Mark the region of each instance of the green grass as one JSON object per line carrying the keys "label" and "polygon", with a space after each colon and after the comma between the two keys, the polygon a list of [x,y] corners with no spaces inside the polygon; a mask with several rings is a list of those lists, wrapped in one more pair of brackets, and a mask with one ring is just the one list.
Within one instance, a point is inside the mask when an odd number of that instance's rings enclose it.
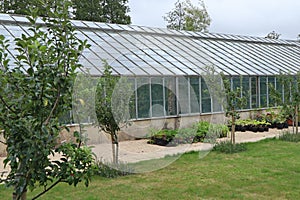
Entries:
{"label": "green grass", "polygon": [[[87,200],[110,199],[141,199],[145,200],[156,199],[273,199],[300,199],[300,145],[273,139],[269,139],[261,142],[247,144],[247,151],[234,154],[227,154],[211,152],[203,158],[199,160],[199,153],[195,152],[186,154],[167,167],[157,171],[143,174],[138,174],[112,179],[94,177],[90,186],[87,188],[81,184],[76,188],[64,184],[60,184],[40,199],[66,199],[79,200],[83,199]],[[11,189],[7,189],[2,186],[0,188],[0,195],[1,199],[10,199],[11,195]],[[32,198],[33,193],[28,193],[28,199]]]}

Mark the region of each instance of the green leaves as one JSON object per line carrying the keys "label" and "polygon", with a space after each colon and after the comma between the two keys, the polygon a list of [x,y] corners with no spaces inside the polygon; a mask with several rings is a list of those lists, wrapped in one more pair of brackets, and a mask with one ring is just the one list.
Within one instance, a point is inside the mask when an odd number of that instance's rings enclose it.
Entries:
{"label": "green leaves", "polygon": [[[75,36],[75,33],[68,18],[68,1],[64,0],[58,0],[56,10],[47,10],[48,14],[55,18],[43,17],[45,28],[42,29],[40,25],[36,23],[37,17],[37,11],[32,11],[32,16],[28,17],[31,24],[30,31],[30,35],[23,34],[15,40],[17,62],[13,65],[10,65],[7,52],[8,45],[4,37],[0,35],[0,69],[0,93],[0,126],[5,132],[4,136],[7,144],[7,157],[4,164],[10,165],[11,170],[6,181],[9,186],[13,186],[19,197],[25,192],[27,188],[34,189],[37,185],[48,186],[50,180],[63,180],[75,185],[82,181],[88,182],[91,174],[89,171],[93,158],[91,151],[85,147],[79,148],[77,144],[64,144],[60,147],[58,140],[59,134],[62,128],[59,125],[59,117],[64,113],[70,109],[71,100],[72,86],[77,69],[82,66],[78,65],[79,56],[88,45],[86,41],[78,41]],[[58,147],[58,153],[62,153],[66,156],[58,162],[52,162],[49,156],[54,154],[54,150]],[[70,176],[71,172],[75,176]]]}
{"label": "green leaves", "polygon": [[74,185],[75,186],[80,182],[83,180],[85,181],[85,185],[88,186],[91,176],[93,172],[92,165],[94,162],[94,158],[92,153],[91,148],[84,146],[86,147],[79,148],[74,144],[67,143],[63,143],[56,151],[56,152],[61,154],[64,156],[59,160],[61,161],[55,161],[56,167],[55,173],[54,177],[58,178],[65,182],[66,182],[70,185]]}
{"label": "green leaves", "polygon": [[122,24],[129,24],[131,23],[131,19],[128,13],[130,10],[128,6],[128,0],[96,0],[90,1],[74,0],[74,7],[76,8],[74,13],[73,14],[75,15],[75,19],[93,21]]}
{"label": "green leaves", "polygon": [[164,20],[167,21],[167,28],[178,30],[197,31],[207,31],[208,28],[210,24],[211,20],[206,9],[203,1],[199,1],[200,8],[192,4],[190,0],[185,0],[182,4],[179,0],[175,3],[175,7],[172,11],[168,12],[166,16],[164,16]]}

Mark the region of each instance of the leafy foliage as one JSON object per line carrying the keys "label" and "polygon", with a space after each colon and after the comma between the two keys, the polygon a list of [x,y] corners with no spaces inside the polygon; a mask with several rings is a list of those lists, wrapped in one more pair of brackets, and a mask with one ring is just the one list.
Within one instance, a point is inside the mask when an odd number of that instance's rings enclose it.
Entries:
{"label": "leafy foliage", "polygon": [[215,139],[218,138],[222,137],[226,137],[229,130],[227,126],[226,125],[218,124],[212,124],[206,121],[201,121],[197,123],[196,123],[190,128],[184,128],[176,130],[171,130],[165,129],[157,131],[153,131],[150,136],[150,139],[148,143],[160,145],[164,146],[169,145],[167,146],[172,146],[180,144],[188,144],[200,142],[215,142]]}
{"label": "leafy foliage", "polygon": [[48,12],[46,8],[48,7],[55,8],[60,4],[59,1],[55,0],[48,0],[44,1],[38,0],[18,0],[20,1],[12,0],[3,0],[3,3],[2,3],[0,8],[1,12],[6,13],[12,13],[26,15],[30,15],[30,8],[35,7],[33,8],[38,8],[38,15],[42,16],[46,16],[48,13],[46,12]]}
{"label": "leafy foliage", "polygon": [[299,112],[300,108],[300,95],[299,91],[300,85],[300,71],[295,74],[291,73],[292,72],[285,73],[279,72],[281,73],[277,76],[278,82],[283,88],[284,89],[284,93],[283,94],[281,88],[277,89],[273,84],[269,84],[270,92],[271,95],[274,101],[276,102],[277,106],[282,106],[281,108],[281,112],[284,116],[285,114],[285,119],[289,117],[289,115],[291,116],[296,125],[296,133],[298,133]]}
{"label": "leafy foliage", "polygon": [[122,126],[126,127],[129,123],[130,116],[129,111],[130,98],[132,94],[131,90],[132,86],[128,83],[126,78],[122,78],[112,75],[112,69],[110,65],[104,60],[104,74],[99,80],[97,85],[95,105],[97,120],[97,124],[100,129],[111,135],[111,139],[113,146],[113,162],[116,163],[118,162],[118,132]]}
{"label": "leafy foliage", "polygon": [[99,161],[96,162],[95,168],[95,172],[94,174],[102,177],[109,178],[116,178],[116,177],[129,175],[134,173],[134,171],[128,164],[124,163],[113,164],[104,162],[99,160]]}
{"label": "leafy foliage", "polygon": [[181,3],[180,0],[179,0],[175,3],[175,7],[172,11],[168,12],[166,16],[164,16],[164,20],[168,23],[167,28],[178,30],[197,31],[207,31],[208,28],[210,24],[211,20],[207,12],[204,4],[203,1],[199,0],[199,3],[200,7],[198,7],[192,4],[190,0],[187,0]]}
{"label": "leafy foliage", "polygon": [[[131,17],[127,14],[130,10],[128,4],[128,0],[69,0],[72,4],[73,10],[69,9],[69,13],[73,15],[74,19],[83,20],[102,22],[108,23],[127,24],[131,24]],[[41,16],[48,16],[47,9],[45,9],[45,5],[55,9],[58,5],[60,1],[54,0],[17,0],[3,0],[3,4],[0,4],[0,8],[1,12],[28,15],[28,11],[30,7],[34,7],[39,9],[38,14]]]}
{"label": "leafy foliage", "polygon": [[[78,63],[79,57],[84,48],[88,47],[87,41],[82,41],[77,39],[68,16],[69,2],[64,0],[56,1],[57,6],[55,11],[49,5],[45,5],[49,17],[43,17],[44,28],[36,23],[39,12],[37,8],[30,10],[31,16],[27,17],[31,23],[30,35],[23,34],[20,38],[15,39],[17,53],[15,56],[17,60],[14,66],[10,66],[10,62],[7,56],[8,48],[7,42],[3,36],[0,37],[0,63],[2,70],[0,70],[0,126],[4,131],[7,148],[7,157],[4,161],[5,165],[10,165],[11,170],[5,182],[10,186],[14,186],[17,197],[22,196],[28,188],[32,190],[38,185],[44,187],[46,192],[59,182],[66,182],[75,185],[83,179],[88,186],[90,174],[89,167],[93,161],[90,149],[73,144],[58,144],[58,136],[60,131],[65,128],[59,124],[59,117],[71,108],[71,94],[73,81],[76,75],[76,70],[80,67]],[[53,162],[50,158],[55,152],[63,154],[61,160]],[[48,185],[53,182],[52,186]]]}
{"label": "leafy foliage", "polygon": [[242,77],[240,77],[240,86],[242,87],[238,87],[235,89],[234,90],[231,86],[230,77],[226,77],[226,76],[222,74],[223,83],[225,91],[226,101],[225,105],[224,105],[226,112],[226,116],[230,117],[231,119],[231,143],[234,144],[235,144],[235,121],[240,117],[239,114],[239,109],[246,105],[247,101],[246,96],[243,96],[242,94],[243,90],[242,85]]}
{"label": "leafy foliage", "polygon": [[288,132],[285,132],[281,135],[279,136],[279,140],[291,142],[300,142],[300,134],[297,134],[291,133],[287,131]]}
{"label": "leafy foliage", "polygon": [[229,154],[236,153],[244,151],[248,150],[247,149],[245,144],[241,143],[234,144],[229,141],[218,142],[213,148],[213,151],[222,152],[220,153],[225,153]]}
{"label": "leafy foliage", "polygon": [[131,23],[131,19],[128,13],[130,10],[127,4],[128,4],[128,0],[91,0],[93,1],[88,0],[82,1],[84,0],[72,0],[74,3],[74,11],[75,19],[94,21],[109,23],[125,24],[129,24]]}

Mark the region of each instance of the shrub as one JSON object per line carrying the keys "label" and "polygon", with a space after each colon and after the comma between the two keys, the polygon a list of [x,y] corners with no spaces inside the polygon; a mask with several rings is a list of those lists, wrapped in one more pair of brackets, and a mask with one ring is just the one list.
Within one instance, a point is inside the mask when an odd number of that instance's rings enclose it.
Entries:
{"label": "shrub", "polygon": [[297,134],[291,133],[287,131],[288,132],[285,132],[281,135],[279,136],[279,140],[291,142],[299,142],[300,140],[300,134]]}
{"label": "shrub", "polygon": [[230,141],[223,141],[221,142],[220,142],[216,144],[215,145],[212,150],[218,152],[231,154],[234,153],[243,152],[241,151],[246,151],[246,149],[247,149],[245,144],[243,143],[232,144]]}
{"label": "shrub", "polygon": [[177,130],[170,130],[166,129],[160,130],[152,130],[149,136],[147,137],[151,140],[148,141],[149,144],[155,144],[163,146],[172,146],[180,144],[194,143],[201,142],[215,142],[215,139],[221,137],[226,137],[229,130],[227,126],[226,125],[218,124],[211,124],[208,122],[204,121],[200,121],[192,126],[191,128],[184,128]]}
{"label": "shrub", "polygon": [[129,175],[134,173],[134,171],[128,164],[120,162],[120,160],[118,164],[107,163],[103,161],[99,160],[95,162],[94,170],[94,174],[102,177],[109,178],[116,178],[116,177]]}
{"label": "shrub", "polygon": [[206,135],[209,129],[210,125],[210,123],[206,121],[201,121],[197,123],[196,123],[195,127],[197,130],[197,134],[200,135]]}
{"label": "shrub", "polygon": [[174,139],[174,143],[177,144],[186,144],[194,142],[199,142],[195,140],[197,133],[197,131],[193,128],[182,128],[184,129],[179,129],[177,134],[175,135]]}
{"label": "shrub", "polygon": [[148,143],[151,144],[155,144],[159,145],[164,146],[168,145],[174,138],[177,135],[178,131],[179,130],[175,130],[163,129],[164,130],[153,131],[155,130],[151,131],[150,141],[149,139]]}

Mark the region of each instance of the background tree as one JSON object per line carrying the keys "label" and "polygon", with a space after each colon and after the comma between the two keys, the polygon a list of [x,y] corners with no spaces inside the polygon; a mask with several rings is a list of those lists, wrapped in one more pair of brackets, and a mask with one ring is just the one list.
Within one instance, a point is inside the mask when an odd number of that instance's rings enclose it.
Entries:
{"label": "background tree", "polygon": [[11,13],[18,14],[27,15],[28,13],[29,8],[38,8],[39,10],[39,15],[44,16],[46,13],[45,5],[49,5],[51,8],[55,8],[56,6],[56,0],[42,0],[44,1],[38,0],[2,0],[1,7],[1,12],[6,13]]}
{"label": "background tree", "polygon": [[[127,24],[131,24],[131,18],[128,14],[130,10],[128,4],[128,0],[68,0],[73,3],[72,9],[69,9],[70,14],[72,14],[73,18],[78,20],[82,20],[102,22],[108,23]],[[43,16],[47,15],[44,4],[46,4],[52,8],[52,9],[57,7],[57,0],[23,0],[19,1],[13,0],[2,0],[1,6],[0,8],[1,12],[6,13],[12,13],[26,15],[29,7],[34,7],[39,9],[39,15]]]}
{"label": "background tree", "polygon": [[74,19],[92,21],[96,21],[100,22],[102,20],[103,10],[101,3],[102,0],[91,0],[87,1],[77,0],[72,0],[73,2],[73,11]]}
{"label": "background tree", "polygon": [[82,20],[95,21],[109,23],[125,24],[129,24],[131,23],[131,19],[128,13],[130,10],[128,4],[128,0],[91,0],[87,1],[77,0],[72,0],[74,3],[74,18]]}
{"label": "background tree", "polygon": [[187,0],[183,2],[179,2],[181,1],[179,0],[175,3],[175,8],[171,11],[167,13],[167,15],[163,17],[164,19],[167,23],[167,28],[172,29],[178,30],[197,31],[207,31],[209,26],[211,22],[211,20],[206,9],[203,1],[199,0],[199,4],[200,6],[198,7],[192,4],[190,0]]}
{"label": "background tree", "polygon": [[[37,186],[41,186],[45,189],[37,197],[43,194],[60,182],[66,182],[75,186],[82,180],[88,185],[91,174],[91,166],[93,162],[91,151],[88,147],[80,147],[81,142],[58,144],[59,133],[66,128],[59,123],[60,116],[71,109],[71,95],[73,82],[76,75],[76,71],[80,66],[78,62],[81,52],[88,46],[86,41],[77,40],[74,28],[71,24],[68,11],[70,6],[69,2],[65,0],[57,0],[57,6],[54,11],[49,5],[45,5],[48,17],[43,17],[45,29],[35,23],[39,14],[37,9],[30,9],[31,16],[27,17],[31,24],[29,36],[24,34],[19,38],[15,38],[15,45],[18,53],[14,55],[17,60],[14,67],[10,66],[7,50],[8,46],[4,36],[0,36],[0,63],[1,67],[0,74],[0,126],[4,131],[4,136],[7,147],[7,156],[3,163],[10,166],[11,170],[5,180],[1,180],[14,187],[13,199],[25,199],[27,189],[33,190]],[[53,161],[49,158],[56,153],[63,155],[60,160]]]}
{"label": "background tree", "polygon": [[118,164],[118,155],[119,147],[118,132],[122,126],[127,126],[129,123],[130,114],[129,116],[130,102],[130,98],[132,94],[131,89],[131,85],[127,82],[125,78],[121,78],[113,75],[112,74],[111,66],[104,60],[104,72],[103,76],[99,80],[97,86],[95,107],[96,111],[97,121],[99,128],[110,135],[112,144],[113,162],[114,164]]}

